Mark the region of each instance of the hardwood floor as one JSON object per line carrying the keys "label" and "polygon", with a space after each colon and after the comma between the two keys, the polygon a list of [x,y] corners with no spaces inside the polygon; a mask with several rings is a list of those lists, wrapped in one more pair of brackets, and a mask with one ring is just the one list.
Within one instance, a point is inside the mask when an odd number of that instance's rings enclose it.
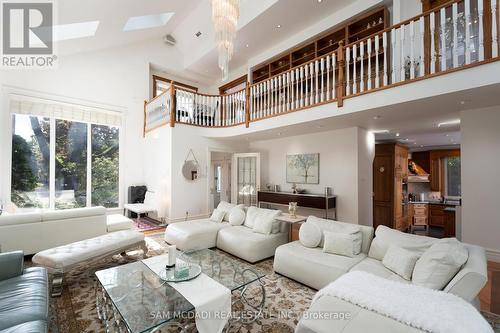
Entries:
{"label": "hardwood floor", "polygon": [[488,262],[488,281],[486,285],[481,292],[479,296],[481,304],[481,310],[488,311],[500,315],[500,263]]}

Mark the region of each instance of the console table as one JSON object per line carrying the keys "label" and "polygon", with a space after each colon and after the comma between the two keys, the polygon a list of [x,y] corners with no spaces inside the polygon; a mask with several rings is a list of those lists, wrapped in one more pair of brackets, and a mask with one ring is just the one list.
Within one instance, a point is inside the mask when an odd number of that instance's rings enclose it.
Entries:
{"label": "console table", "polygon": [[258,206],[261,207],[261,204],[267,204],[284,205],[288,206],[289,202],[297,202],[298,207],[325,210],[325,218],[328,218],[329,210],[334,209],[333,219],[337,219],[336,198],[335,194],[329,196],[314,194],[296,194],[289,192],[258,191],[257,198]]}

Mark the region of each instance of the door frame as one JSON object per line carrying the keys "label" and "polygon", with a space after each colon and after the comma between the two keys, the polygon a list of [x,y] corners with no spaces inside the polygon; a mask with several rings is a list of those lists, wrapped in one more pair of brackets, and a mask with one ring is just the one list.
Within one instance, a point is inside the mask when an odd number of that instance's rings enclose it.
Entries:
{"label": "door frame", "polygon": [[[211,182],[209,178],[214,176],[211,173],[212,157],[212,153],[224,153],[231,154],[231,173],[233,167],[232,165],[233,161],[233,157],[236,152],[230,149],[211,147],[207,147],[207,161],[206,168],[207,168],[206,172],[207,176],[206,193],[206,211],[210,214],[211,194],[211,188],[210,186]],[[231,183],[231,188],[233,187],[232,178],[232,174],[230,175]],[[231,195],[232,198],[232,192]]]}
{"label": "door frame", "polygon": [[234,153],[232,157],[231,174],[232,172],[231,179],[231,203],[237,204],[237,170],[238,172],[237,158],[242,157],[256,157],[256,191],[260,191],[261,179],[261,154],[258,152],[251,153]]}

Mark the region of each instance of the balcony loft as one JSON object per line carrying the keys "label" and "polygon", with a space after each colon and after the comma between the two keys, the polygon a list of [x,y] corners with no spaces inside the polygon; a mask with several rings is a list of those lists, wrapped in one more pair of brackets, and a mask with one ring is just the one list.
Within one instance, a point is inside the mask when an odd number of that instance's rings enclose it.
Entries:
{"label": "balcony loft", "polygon": [[[500,83],[500,74],[499,51],[499,14],[496,0],[479,0],[471,6],[472,0],[453,1],[345,46],[341,40],[337,49],[294,68],[254,84],[247,83],[245,89],[226,95],[212,95],[195,93],[170,85],[170,89],[144,104],[144,134],[161,126],[180,124],[201,127],[207,136],[231,136],[241,134],[241,128],[265,130],[277,126],[275,121],[263,126],[266,120],[281,116],[277,127],[294,123],[321,119],[406,102],[465,91],[481,87],[497,87]],[[301,115],[303,110],[308,110],[306,115]],[[291,114],[297,115],[291,120]]]}

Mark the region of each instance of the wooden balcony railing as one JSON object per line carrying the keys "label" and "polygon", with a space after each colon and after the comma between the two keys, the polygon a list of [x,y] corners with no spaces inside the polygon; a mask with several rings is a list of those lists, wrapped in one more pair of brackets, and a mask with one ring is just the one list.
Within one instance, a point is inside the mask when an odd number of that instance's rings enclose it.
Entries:
{"label": "wooden balcony railing", "polygon": [[499,0],[455,0],[351,44],[347,45],[340,44],[337,50],[255,84],[247,84],[246,89],[227,95],[211,95],[199,94],[173,87],[158,97],[145,104],[144,133],[169,122],[172,127],[177,122],[191,125],[209,127],[225,127],[245,124],[247,128],[252,122],[328,103],[337,102],[338,107],[342,107],[344,99],[448,73],[499,60]]}

